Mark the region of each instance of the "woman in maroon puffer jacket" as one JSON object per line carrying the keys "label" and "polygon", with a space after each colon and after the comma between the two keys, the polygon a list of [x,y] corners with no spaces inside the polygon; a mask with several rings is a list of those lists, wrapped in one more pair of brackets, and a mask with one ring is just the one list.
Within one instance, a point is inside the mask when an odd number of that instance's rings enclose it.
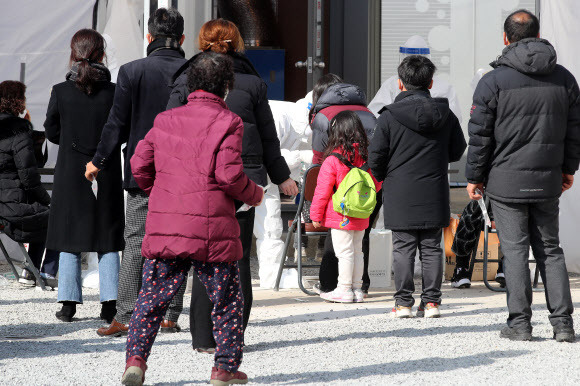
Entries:
{"label": "woman in maroon puffer jacket", "polygon": [[211,379],[217,384],[247,383],[246,375],[238,371],[242,357],[243,333],[242,321],[243,303],[237,262],[242,256],[242,247],[239,237],[239,228],[235,215],[234,199],[257,207],[263,198],[263,190],[244,174],[241,156],[243,124],[240,118],[228,110],[223,99],[234,80],[232,60],[223,54],[203,53],[192,62],[188,74],[189,97],[187,105],[159,114],[155,120],[154,126],[138,145],[131,161],[131,168],[136,182],[149,196],[149,210],[146,223],[146,235],[143,241],[142,252],[147,259],[143,269],[143,284],[130,323],[127,344],[127,363],[122,384],[142,384],[150,350],[168,305],[186,277],[191,265],[205,287],[214,306],[212,316],[217,347]]}

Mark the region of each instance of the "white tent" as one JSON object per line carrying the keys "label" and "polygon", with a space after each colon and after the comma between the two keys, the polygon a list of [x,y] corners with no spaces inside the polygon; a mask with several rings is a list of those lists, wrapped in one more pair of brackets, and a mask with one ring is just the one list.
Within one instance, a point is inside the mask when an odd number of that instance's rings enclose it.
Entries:
{"label": "white tent", "polygon": [[44,119],[52,85],[64,81],[64,76],[67,72],[68,60],[70,53],[70,40],[74,32],[82,28],[90,28],[92,24],[92,15],[95,0],[29,1],[5,2],[0,13],[0,71],[0,81],[7,80],[24,80],[27,86],[27,104],[35,129],[42,130]]}
{"label": "white tent", "polygon": [[[541,1],[541,36],[551,42],[556,49],[558,57],[558,63],[570,70],[577,80],[580,80],[580,50],[578,50],[578,38],[580,34],[580,25],[578,21],[580,17],[580,5],[577,0],[560,0],[556,1]],[[580,180],[577,179],[575,186],[561,197],[560,228],[561,242],[565,251],[567,264],[569,271],[580,273],[580,224],[579,220],[580,216]]]}

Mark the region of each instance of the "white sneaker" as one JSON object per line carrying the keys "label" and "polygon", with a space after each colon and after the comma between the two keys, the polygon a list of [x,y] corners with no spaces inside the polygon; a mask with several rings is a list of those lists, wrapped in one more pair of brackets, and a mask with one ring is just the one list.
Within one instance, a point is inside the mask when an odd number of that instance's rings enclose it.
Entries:
{"label": "white sneaker", "polygon": [[343,303],[352,303],[354,299],[354,295],[352,290],[345,290],[337,288],[330,292],[322,292],[319,296],[323,299],[330,302]]}
{"label": "white sneaker", "polygon": [[393,308],[393,314],[394,318],[412,318],[413,316],[412,311],[412,307],[408,307],[398,305]]}
{"label": "white sneaker", "polygon": [[421,304],[418,309],[416,315],[417,317],[434,318],[439,318],[441,314],[440,315],[439,305],[435,303],[428,303],[425,305]]}
{"label": "white sneaker", "polygon": [[25,268],[24,267],[20,275],[18,282],[25,285],[34,286],[36,282],[36,278],[35,277],[31,271]]}
{"label": "white sneaker", "polygon": [[365,295],[362,289],[355,289],[353,290],[354,298],[354,302],[357,303],[363,303],[364,301]]}

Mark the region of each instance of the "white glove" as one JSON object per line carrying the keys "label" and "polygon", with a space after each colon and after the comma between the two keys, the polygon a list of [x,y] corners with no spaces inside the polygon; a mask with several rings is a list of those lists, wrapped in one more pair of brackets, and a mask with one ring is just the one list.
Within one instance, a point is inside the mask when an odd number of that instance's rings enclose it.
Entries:
{"label": "white glove", "polygon": [[299,168],[302,161],[301,156],[301,151],[292,151],[285,149],[281,149],[281,154],[284,158],[290,170],[294,169]]}
{"label": "white glove", "polygon": [[300,151],[299,152],[301,161],[307,164],[312,164],[313,154],[312,150],[302,150]]}

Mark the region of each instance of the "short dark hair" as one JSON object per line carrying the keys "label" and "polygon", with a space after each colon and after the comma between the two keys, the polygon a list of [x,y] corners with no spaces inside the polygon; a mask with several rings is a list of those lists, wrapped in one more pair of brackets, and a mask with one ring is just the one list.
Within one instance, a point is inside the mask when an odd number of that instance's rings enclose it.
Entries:
{"label": "short dark hair", "polygon": [[406,57],[405,57],[398,67],[398,72],[399,78],[407,90],[411,90],[428,89],[430,85],[436,70],[436,67],[430,59],[422,55],[411,55]]}
{"label": "short dark hair", "polygon": [[190,64],[187,75],[188,79],[187,84],[190,93],[198,90],[202,90],[224,98],[227,90],[232,89],[234,82],[233,60],[229,56],[208,51],[198,54]]}
{"label": "short dark hair", "polygon": [[179,38],[183,35],[184,29],[184,20],[181,14],[176,9],[172,8],[164,9],[166,8],[160,8],[150,15],[148,22],[148,29],[149,33],[153,38],[157,38],[161,36],[165,36]]}
{"label": "short dark hair", "polygon": [[525,9],[520,9],[510,14],[506,19],[504,23],[504,32],[506,33],[507,39],[511,44],[526,38],[535,38],[538,36],[540,29],[540,24],[538,18],[531,12]]}

